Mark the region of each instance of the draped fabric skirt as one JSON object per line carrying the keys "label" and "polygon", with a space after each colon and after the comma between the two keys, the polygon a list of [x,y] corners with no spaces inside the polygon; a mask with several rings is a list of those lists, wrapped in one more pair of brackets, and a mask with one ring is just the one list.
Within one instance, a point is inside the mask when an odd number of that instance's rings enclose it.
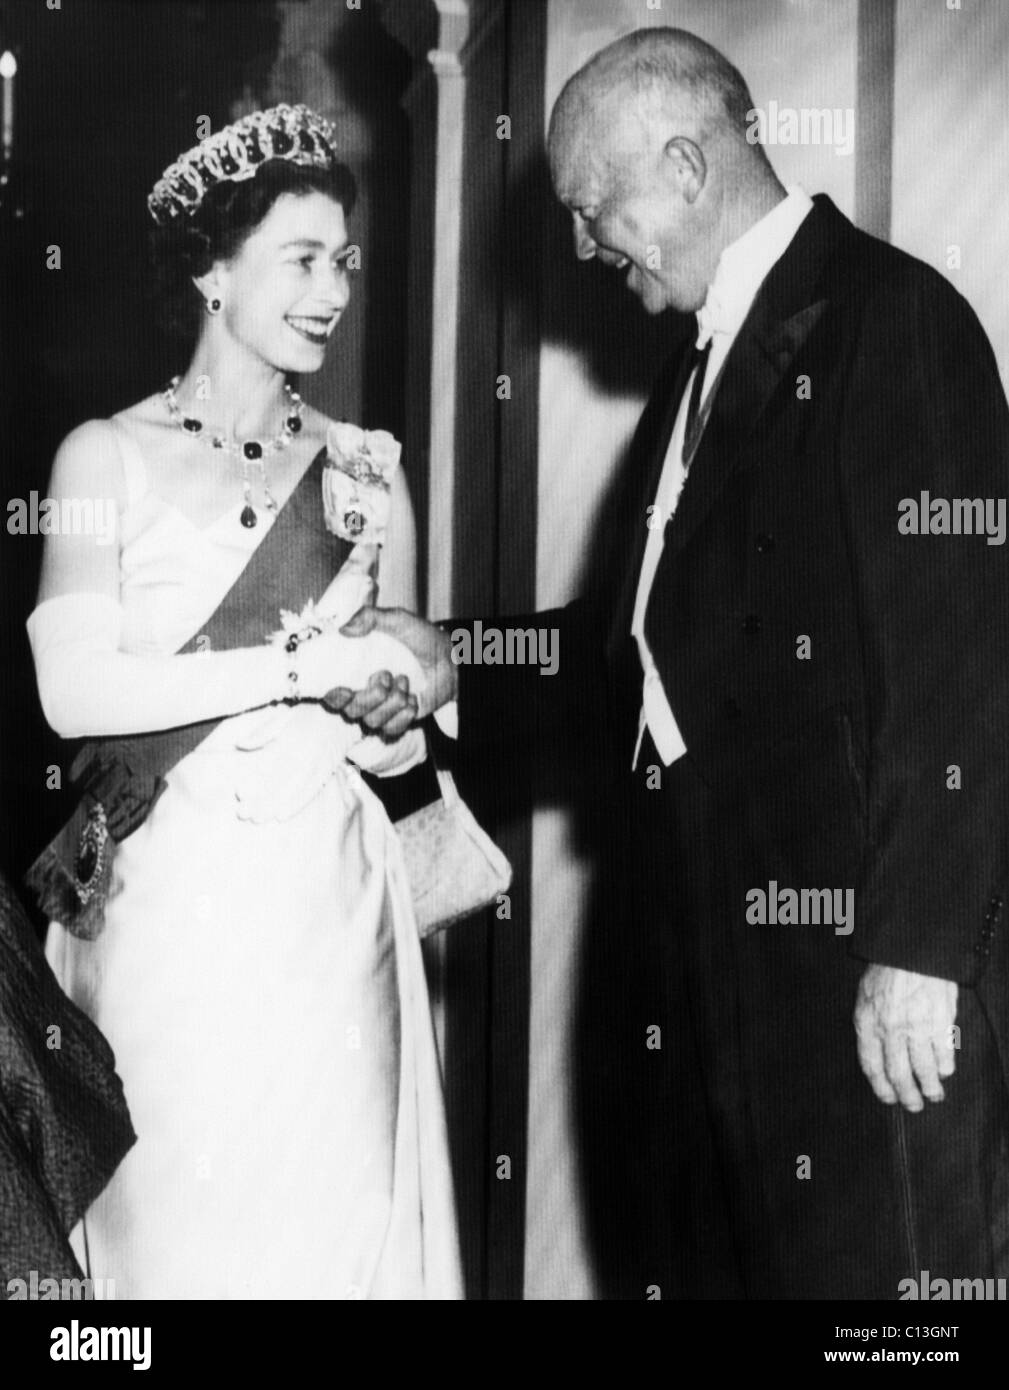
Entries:
{"label": "draped fabric skirt", "polygon": [[293,814],[253,821],[236,815],[233,764],[244,755],[214,735],[176,767],[147,821],[119,847],[104,933],[94,942],[78,940],[53,923],[46,954],[67,993],[92,1017],[113,1047],[139,1140],[84,1221],[90,1276],[113,1281],[116,1298],[460,1298],[462,1293],[440,1075],[418,936],[397,838],[381,805],[346,762]]}

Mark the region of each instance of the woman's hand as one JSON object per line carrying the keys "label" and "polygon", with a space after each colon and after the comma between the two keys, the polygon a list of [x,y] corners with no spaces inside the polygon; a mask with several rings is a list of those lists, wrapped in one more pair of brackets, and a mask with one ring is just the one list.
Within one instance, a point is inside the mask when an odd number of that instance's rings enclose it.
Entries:
{"label": "woman's hand", "polygon": [[338,687],[359,691],[377,683],[380,676],[385,678],[378,684],[391,691],[396,677],[405,677],[409,689],[419,692],[423,687],[424,677],[418,662],[404,645],[379,631],[363,642],[347,636],[333,626],[327,626],[322,632],[300,642],[291,659],[291,669],[298,673],[298,692],[301,698],[320,699]]}

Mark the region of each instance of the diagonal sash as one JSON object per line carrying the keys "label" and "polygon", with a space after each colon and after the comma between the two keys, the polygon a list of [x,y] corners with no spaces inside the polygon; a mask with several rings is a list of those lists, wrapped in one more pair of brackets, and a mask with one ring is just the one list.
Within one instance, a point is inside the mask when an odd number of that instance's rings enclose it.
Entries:
{"label": "diagonal sash", "polygon": [[[138,735],[86,740],[71,764],[70,781],[82,794],[74,815],[29,869],[26,879],[47,915],[88,939],[101,931],[101,913],[114,847],[143,823],[165,786],[165,775],[200,744],[223,720],[216,718],[176,728]],[[315,457],[249,561],[204,626],[179,651],[180,656],[206,647],[220,651],[259,645],[278,626],[281,607],[299,612],[309,600],[318,599],[351,552],[352,545],[326,529],[322,495],[322,474],[326,453],[325,447]]]}

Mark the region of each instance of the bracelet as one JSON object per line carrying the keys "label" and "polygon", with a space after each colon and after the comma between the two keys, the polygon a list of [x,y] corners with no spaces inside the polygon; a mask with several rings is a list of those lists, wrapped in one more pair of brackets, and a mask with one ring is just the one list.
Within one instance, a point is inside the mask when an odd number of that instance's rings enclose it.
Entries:
{"label": "bracelet", "polygon": [[291,634],[283,646],[290,659],[290,664],[287,673],[288,690],[285,699],[285,703],[293,703],[299,700],[299,674],[297,668],[297,654],[301,639],[298,634]]}
{"label": "bracelet", "polygon": [[303,698],[300,686],[298,652],[301,644],[323,633],[328,625],[328,619],[316,612],[314,603],[309,602],[299,615],[285,610],[281,610],[282,628],[269,636],[267,640],[273,647],[282,648],[288,660],[286,674],[287,688],[285,694],[279,697],[284,703],[291,704],[299,702]]}
{"label": "bracelet", "polygon": [[284,703],[296,703],[301,699],[297,656],[301,644],[323,633],[323,626],[318,622],[313,620],[298,630],[289,630],[283,642],[283,649],[290,659],[290,663],[287,673],[288,687]]}

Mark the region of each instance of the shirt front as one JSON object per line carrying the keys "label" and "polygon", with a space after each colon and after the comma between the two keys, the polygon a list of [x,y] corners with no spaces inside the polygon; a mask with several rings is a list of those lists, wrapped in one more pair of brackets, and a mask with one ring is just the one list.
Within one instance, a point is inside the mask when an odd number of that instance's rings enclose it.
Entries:
{"label": "shirt front", "polygon": [[[729,352],[766,276],[788,248],[814,203],[800,185],[792,185],[779,203],[722,252],[704,304],[697,312],[698,327],[697,348],[711,344],[702,382],[698,419],[690,446],[695,449]],[[645,637],[645,614],[664,545],[665,528],[674,513],[687,475],[684,450],[688,404],[694,384],[693,375],[685,385],[654,501],[631,624],[643,672],[643,692],[638,737],[632,764],[635,768],[646,727],[665,767],[687,752]]]}

